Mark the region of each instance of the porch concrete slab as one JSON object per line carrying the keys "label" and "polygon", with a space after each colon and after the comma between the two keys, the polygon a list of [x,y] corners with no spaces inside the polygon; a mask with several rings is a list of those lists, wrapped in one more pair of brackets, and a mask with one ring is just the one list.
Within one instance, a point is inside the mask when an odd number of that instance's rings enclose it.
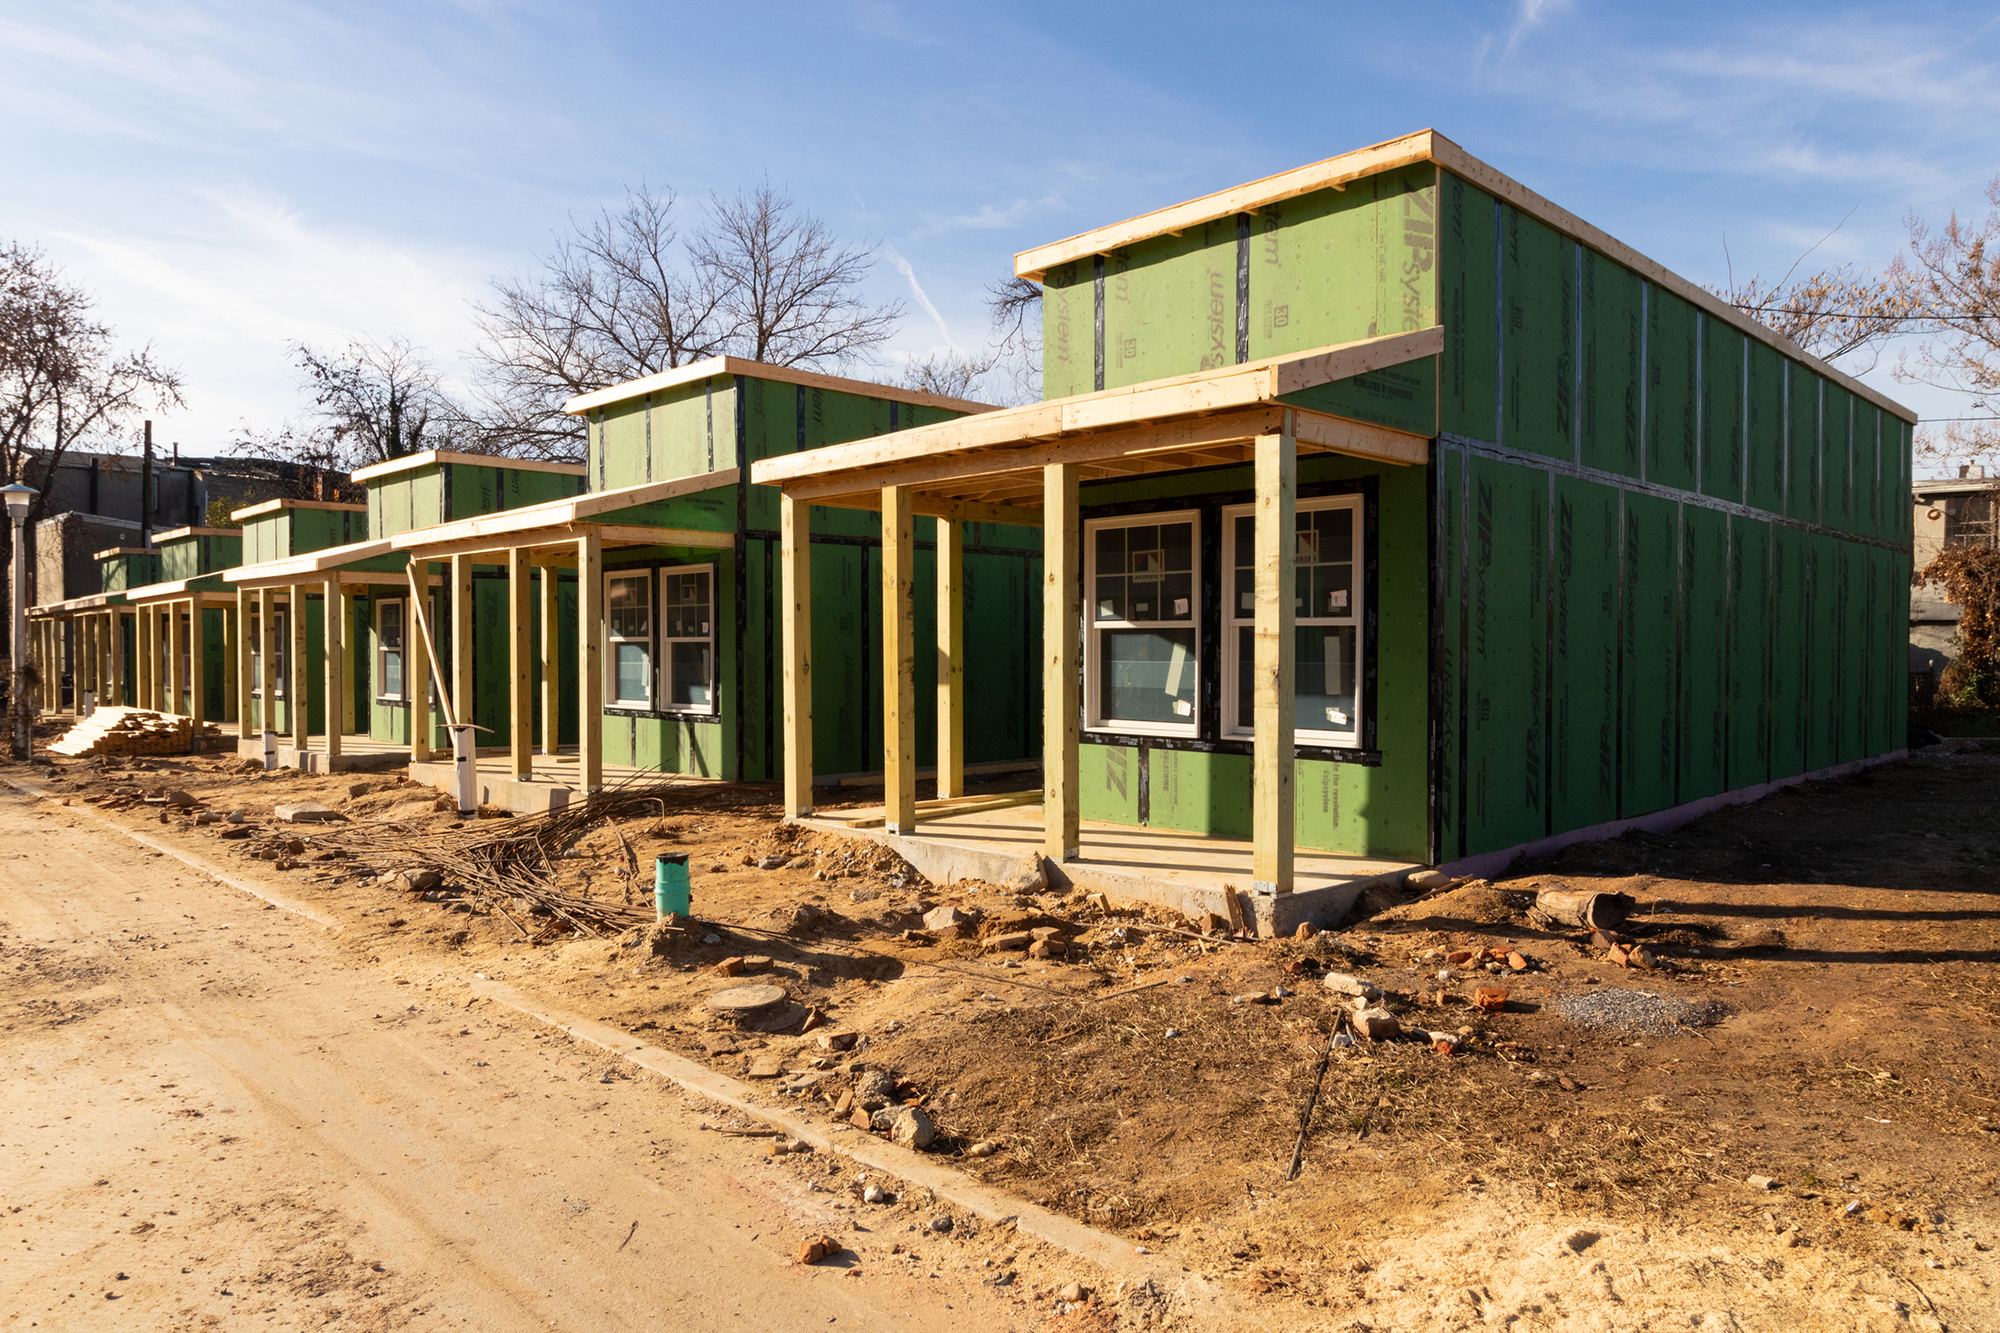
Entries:
{"label": "porch concrete slab", "polygon": [[[1052,886],[1104,894],[1114,903],[1152,903],[1195,916],[1211,911],[1229,916],[1227,895],[1234,893],[1247,921],[1255,919],[1261,934],[1285,934],[1308,922],[1321,929],[1335,927],[1366,889],[1377,884],[1397,885],[1420,864],[1341,855],[1303,849],[1296,852],[1294,892],[1284,895],[1258,895],[1251,890],[1252,848],[1248,841],[1217,838],[1181,831],[1086,821],[1081,825],[1081,858],[1061,863],[1042,861]],[[922,820],[916,835],[894,835],[880,828],[854,829],[844,821],[881,815],[879,810],[849,810],[839,815],[800,821],[809,827],[878,841],[893,849],[932,882],[943,886],[964,878],[1003,882],[1026,856],[1041,854],[1043,818],[1041,804],[942,815]]]}
{"label": "porch concrete slab", "polygon": [[[302,753],[286,735],[280,738],[277,748],[278,766],[314,773],[361,771],[379,771],[402,766],[408,759],[408,745],[379,740],[366,735],[343,735],[341,742],[342,753],[329,761],[321,738],[320,748],[309,747]],[[239,758],[262,762],[264,754],[261,733],[253,733],[249,737],[232,739]]]}
{"label": "porch concrete slab", "polygon": [[[533,757],[531,776],[524,778],[512,772],[511,756],[503,749],[493,758],[483,749],[476,754],[475,796],[478,804],[504,808],[515,814],[533,814],[561,808],[584,797],[578,777],[578,762],[573,752],[550,757],[537,752]],[[627,766],[605,764],[603,771],[603,791],[634,781],[709,783],[720,780]],[[409,764],[409,779],[448,794],[457,793],[455,765],[448,754],[432,761]]]}

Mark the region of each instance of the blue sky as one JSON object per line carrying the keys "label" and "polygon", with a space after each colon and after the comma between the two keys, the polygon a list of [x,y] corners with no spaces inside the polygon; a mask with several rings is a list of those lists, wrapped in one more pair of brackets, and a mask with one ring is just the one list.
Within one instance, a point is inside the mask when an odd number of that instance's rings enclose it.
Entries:
{"label": "blue sky", "polygon": [[[274,425],[302,402],[285,344],[406,335],[455,372],[472,338],[468,308],[495,275],[527,267],[566,223],[642,179],[680,191],[687,206],[768,175],[848,237],[883,243],[873,285],[912,312],[875,373],[893,379],[904,356],[986,341],[982,288],[1008,272],[1014,251],[1427,125],[1688,278],[1719,283],[1728,271],[1777,275],[1844,218],[1813,260],[1885,262],[1902,241],[1904,212],[1983,211],[1982,186],[2000,167],[2000,12],[1948,6],[1623,5],[1537,0],[1448,5],[894,4],[343,3],[0,2],[0,234],[39,244],[101,296],[103,312],[129,341],[148,340],[188,377],[189,409],[160,420],[160,438],[206,453],[242,424]],[[1955,410],[1951,400],[1892,382],[1888,359],[1865,378],[1935,416]]]}

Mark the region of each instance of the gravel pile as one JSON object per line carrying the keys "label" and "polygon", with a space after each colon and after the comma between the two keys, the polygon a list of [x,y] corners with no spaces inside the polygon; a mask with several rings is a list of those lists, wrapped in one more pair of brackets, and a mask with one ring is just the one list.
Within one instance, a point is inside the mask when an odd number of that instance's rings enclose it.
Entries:
{"label": "gravel pile", "polygon": [[1685,1029],[1717,1024],[1727,1013],[1726,1007],[1711,1001],[1689,1002],[1638,990],[1608,988],[1580,994],[1560,996],[1549,1005],[1561,1017],[1589,1027],[1618,1029],[1642,1036],[1671,1036]]}

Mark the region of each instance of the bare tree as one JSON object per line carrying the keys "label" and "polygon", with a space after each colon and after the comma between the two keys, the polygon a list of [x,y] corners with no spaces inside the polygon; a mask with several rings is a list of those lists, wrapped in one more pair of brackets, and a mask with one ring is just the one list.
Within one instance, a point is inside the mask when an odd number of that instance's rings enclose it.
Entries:
{"label": "bare tree", "polygon": [[485,453],[479,433],[468,424],[466,414],[445,392],[433,367],[407,339],[395,338],[388,341],[359,340],[336,352],[297,343],[292,350],[315,406],[306,419],[267,431],[243,430],[232,450],[345,472],[430,449],[458,449]]}
{"label": "bare tree", "polygon": [[1010,276],[989,286],[986,300],[991,316],[997,351],[996,362],[1008,365],[1016,392],[1014,396],[1021,401],[1034,401],[1042,395],[1042,350],[1041,329],[1043,288],[1038,284],[1020,276]]}
{"label": "bare tree", "polygon": [[829,366],[847,363],[871,353],[890,337],[905,312],[899,302],[871,306],[858,291],[871,265],[873,249],[837,242],[817,216],[798,210],[792,199],[766,182],[731,199],[711,199],[709,224],[690,246],[691,256],[719,296],[727,323],[727,351],[756,361],[789,366]]}
{"label": "bare tree", "polygon": [[574,459],[583,453],[583,425],[560,410],[571,397],[725,353],[778,364],[829,366],[864,357],[886,340],[903,313],[898,305],[871,306],[858,293],[874,252],[835,241],[823,223],[767,184],[729,200],[715,199],[696,234],[684,240],[676,216],[677,196],[642,184],[628,192],[622,206],[573,225],[533,275],[498,280],[491,300],[477,307],[483,386],[473,414],[492,448],[506,453]]}
{"label": "bare tree", "polygon": [[1943,227],[1936,230],[1913,210],[1907,217],[1911,257],[1905,274],[1919,307],[1927,336],[1911,355],[1900,358],[1895,374],[1900,381],[1943,388],[1963,397],[1967,419],[1945,422],[1943,431],[1919,433],[1918,455],[1940,462],[1993,460],[2000,455],[2000,174],[1985,187],[1990,210],[1982,221],[1961,220],[1955,211]]}
{"label": "bare tree", "polygon": [[1849,264],[1828,268],[1795,280],[1790,275],[1767,287],[1758,275],[1726,288],[1711,288],[1718,296],[1814,356],[1830,361],[1873,350],[1866,364],[1854,368],[1864,371],[1873,367],[1881,342],[1908,331],[1918,318],[1917,302],[1900,265],[1893,263],[1882,277]]}
{"label": "bare tree", "polygon": [[970,399],[980,379],[993,369],[1000,357],[994,352],[976,355],[953,350],[913,358],[907,363],[901,382],[904,387],[951,398]]}
{"label": "bare tree", "polygon": [[[94,317],[95,299],[69,281],[37,251],[10,241],[0,246],[0,482],[26,481],[31,468],[53,469],[72,448],[94,439],[109,442],[118,428],[148,406],[164,408],[184,405],[179,374],[159,363],[150,346],[122,353],[115,349],[113,329]],[[29,523],[43,517],[49,496],[44,486],[30,508]]]}
{"label": "bare tree", "polygon": [[711,274],[686,262],[674,217],[675,195],[640,184],[616,212],[606,208],[558,240],[536,276],[498,279],[491,301],[474,306],[482,340],[476,352],[484,371],[483,395],[477,411],[496,448],[512,454],[573,459],[582,455],[582,426],[560,410],[567,398],[711,357],[721,351],[728,332]]}

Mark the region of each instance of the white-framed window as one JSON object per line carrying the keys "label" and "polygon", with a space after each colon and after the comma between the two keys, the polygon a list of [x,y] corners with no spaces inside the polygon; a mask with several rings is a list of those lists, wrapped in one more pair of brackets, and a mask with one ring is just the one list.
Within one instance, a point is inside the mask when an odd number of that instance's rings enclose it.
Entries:
{"label": "white-framed window", "polygon": [[375,695],[380,700],[394,702],[407,700],[406,652],[407,638],[405,624],[406,603],[404,599],[378,599],[375,603],[376,645]]}
{"label": "white-framed window", "polygon": [[[275,672],[274,699],[286,698],[287,680],[287,654],[288,646],[286,610],[282,607],[275,607],[272,614],[273,657]],[[263,667],[261,617],[258,611],[252,610],[250,617],[250,649],[252,697],[262,697]]]}
{"label": "white-framed window", "polygon": [[1185,511],[1088,521],[1085,525],[1086,556],[1085,708],[1088,728],[1143,734],[1195,736],[1199,649],[1199,514]]}
{"label": "white-framed window", "polygon": [[606,575],[607,678],[606,685],[607,703],[615,707],[651,708],[654,690],[651,579],[649,571],[613,574]]}
{"label": "white-framed window", "polygon": [[667,567],[660,571],[662,614],[662,649],[665,661],[665,697],[661,707],[667,711],[703,713],[716,712],[713,586],[713,565]]}
{"label": "white-framed window", "polygon": [[[1361,740],[1360,626],[1362,622],[1361,547],[1361,497],[1348,495],[1297,501],[1294,530],[1294,737],[1301,744],[1359,747]],[[1224,509],[1226,580],[1223,734],[1236,737],[1254,734],[1254,708],[1251,689],[1254,674],[1255,551],[1253,506]]]}

